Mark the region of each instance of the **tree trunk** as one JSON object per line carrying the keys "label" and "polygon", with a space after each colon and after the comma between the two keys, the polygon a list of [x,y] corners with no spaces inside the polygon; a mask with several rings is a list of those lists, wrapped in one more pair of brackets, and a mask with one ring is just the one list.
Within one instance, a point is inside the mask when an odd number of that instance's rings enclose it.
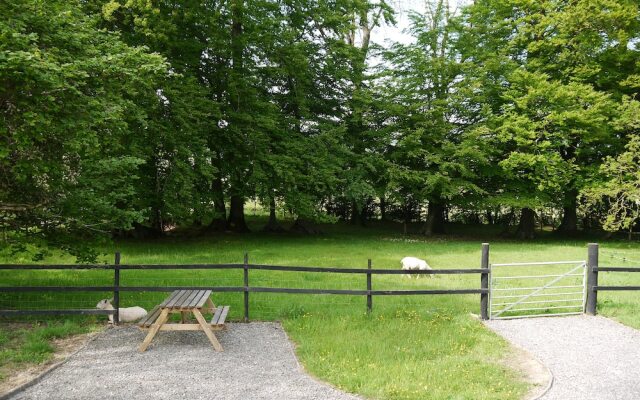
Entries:
{"label": "tree trunk", "polygon": [[493,225],[494,223],[494,219],[493,214],[491,210],[486,210],[486,215],[487,221],[489,225]]}
{"label": "tree trunk", "polygon": [[602,228],[601,224],[598,218],[595,216],[587,214],[582,218],[582,222],[583,230],[586,231],[594,231],[601,230]]}
{"label": "tree trunk", "polygon": [[[230,4],[231,22],[231,41],[230,46],[232,62],[231,74],[229,76],[230,83],[229,88],[229,95],[231,108],[236,115],[230,118],[230,124],[235,125],[237,130],[242,131],[245,129],[243,118],[237,118],[238,114],[245,112],[244,107],[244,69],[243,58],[244,44],[242,39],[243,33],[244,7],[244,0],[232,0]],[[227,229],[236,232],[249,232],[244,215],[244,197],[238,194],[246,181],[246,177],[242,172],[237,175],[232,177],[231,181],[232,189],[236,189],[236,193],[231,195],[230,202],[230,207],[227,225]]]}
{"label": "tree trunk", "polygon": [[439,234],[444,234],[445,230],[444,223],[445,225],[444,212],[444,205],[439,201],[429,201],[427,213],[426,221],[423,228],[423,233],[428,236]]}
{"label": "tree trunk", "polygon": [[233,0],[231,3],[231,15],[232,19],[231,30],[231,51],[233,64],[232,67],[235,72],[241,72],[243,65],[243,54],[244,46],[240,39],[243,33],[244,5],[244,0]]}
{"label": "tree trunk", "polygon": [[301,234],[322,234],[323,232],[314,224],[312,222],[300,217],[298,217],[293,225],[290,229],[290,232]]}
{"label": "tree trunk", "polygon": [[232,195],[230,201],[230,211],[228,221],[228,229],[232,231],[242,233],[250,231],[245,221],[244,212],[244,204],[245,200],[243,196],[236,195]]}
{"label": "tree trunk", "polygon": [[364,227],[365,225],[366,227],[368,208],[368,203],[370,202],[368,202],[361,208],[360,213],[360,225]]}
{"label": "tree trunk", "polygon": [[384,196],[380,197],[380,205],[379,203],[381,219],[383,221],[387,220],[386,219],[386,200]]}
{"label": "tree trunk", "polygon": [[[153,159],[153,164],[155,167],[154,175],[155,193],[154,192],[155,198],[152,202],[151,207],[151,214],[149,220],[150,228],[146,227],[155,233],[151,235],[159,237],[164,235],[164,228],[165,222],[163,216],[163,210],[165,205],[164,200],[164,187],[160,172],[159,162],[158,158],[154,156]],[[143,225],[139,225],[140,228]]]}
{"label": "tree trunk", "polygon": [[358,222],[359,216],[359,212],[357,208],[357,205],[354,199],[351,201],[350,210],[351,208],[350,217],[350,223],[355,226]]}
{"label": "tree trunk", "polygon": [[337,211],[338,215],[341,220],[346,222],[348,220],[349,214],[349,209],[347,201],[343,198],[339,198],[336,202]]}
{"label": "tree trunk", "polygon": [[577,205],[576,194],[571,192],[568,196],[572,197],[568,201],[563,208],[563,217],[560,225],[557,230],[557,232],[568,235],[574,235],[578,232],[578,228]]}
{"label": "tree trunk", "polygon": [[522,208],[521,215],[518,227],[516,233],[516,237],[524,240],[533,239],[535,236],[535,213],[533,209],[527,208]]}
{"label": "tree trunk", "polygon": [[136,222],[132,224],[133,229],[130,231],[125,233],[124,237],[132,237],[138,239],[156,239],[162,237],[162,232],[155,228],[146,226]]}
{"label": "tree trunk", "polygon": [[208,231],[219,232],[225,231],[227,227],[227,223],[226,206],[224,200],[223,188],[222,181],[221,177],[218,176],[214,178],[212,184],[212,188],[214,204],[214,211],[215,213],[213,218],[207,229]]}
{"label": "tree trunk", "polygon": [[281,226],[277,220],[276,209],[276,204],[274,196],[271,196],[269,202],[269,219],[267,225],[263,228],[263,232],[277,233],[281,233],[286,230]]}
{"label": "tree trunk", "polygon": [[366,210],[364,206],[362,207],[358,207],[357,201],[353,200],[352,199],[351,206],[351,219],[350,221],[352,225],[357,225],[364,226],[365,224],[366,214]]}
{"label": "tree trunk", "polygon": [[514,220],[515,216],[515,212],[514,208],[510,208],[509,212],[507,214],[503,214],[498,218],[496,215],[496,221],[503,225],[503,228],[499,235],[499,236],[504,237],[510,237],[511,235],[510,229],[512,225],[512,221]]}
{"label": "tree trunk", "polygon": [[152,227],[148,228],[155,232],[155,237],[160,237],[164,235],[164,223],[162,215],[162,210],[158,207],[152,207],[152,216],[149,222]]}
{"label": "tree trunk", "polygon": [[470,224],[477,225],[481,224],[480,215],[476,212],[471,212],[468,217],[466,221]]}
{"label": "tree trunk", "polygon": [[411,206],[407,203],[406,202],[403,206],[403,234],[406,235],[408,230],[408,226],[411,222]]}

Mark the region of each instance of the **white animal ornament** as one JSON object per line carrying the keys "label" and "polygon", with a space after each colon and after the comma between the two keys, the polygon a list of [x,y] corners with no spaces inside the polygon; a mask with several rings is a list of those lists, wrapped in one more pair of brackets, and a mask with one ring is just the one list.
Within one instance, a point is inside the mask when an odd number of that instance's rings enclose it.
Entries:
{"label": "white animal ornament", "polygon": [[[133,322],[139,320],[147,315],[147,311],[141,307],[135,306],[136,307],[119,308],[119,322]],[[97,309],[108,310],[115,310],[112,304],[113,298],[111,299],[104,299],[99,302],[96,306]],[[113,323],[113,315],[108,315],[109,323]]]}
{"label": "white animal ornament", "polygon": [[[401,261],[401,266],[402,270],[406,271],[415,270],[430,270],[432,269],[425,260],[420,259],[415,257],[404,257]],[[433,274],[428,274],[429,277],[433,278]],[[411,277],[408,273],[406,276]],[[418,277],[418,275],[415,276]]]}

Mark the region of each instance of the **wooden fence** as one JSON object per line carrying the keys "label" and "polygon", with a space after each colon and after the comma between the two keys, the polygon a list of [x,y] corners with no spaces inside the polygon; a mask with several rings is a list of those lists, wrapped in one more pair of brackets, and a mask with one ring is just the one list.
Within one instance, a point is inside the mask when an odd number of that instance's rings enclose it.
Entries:
{"label": "wooden fence", "polygon": [[640,290],[640,286],[602,286],[598,285],[599,276],[599,272],[623,272],[640,273],[640,267],[599,267],[599,245],[596,243],[592,243],[588,245],[587,274],[587,297],[586,301],[585,312],[590,315],[596,315],[597,311],[597,300],[598,292],[603,291],[636,291]]}
{"label": "wooden fence", "polygon": [[[46,309],[34,310],[6,309],[0,310],[0,316],[81,314],[90,315],[114,315],[114,322],[119,323],[118,311],[121,292],[168,292],[176,290],[210,290],[214,292],[234,292],[243,293],[244,307],[244,321],[249,321],[249,293],[321,294],[366,296],[367,313],[373,310],[373,296],[437,295],[480,294],[480,315],[482,319],[489,319],[489,244],[483,243],[479,269],[446,269],[411,271],[372,268],[372,261],[368,260],[368,268],[335,268],[250,264],[247,253],[242,264],[184,264],[174,265],[120,264],[120,253],[116,253],[114,264],[81,264],[77,265],[59,264],[40,265],[0,264],[0,270],[82,270],[93,269],[113,271],[113,285],[103,286],[4,286],[0,285],[0,293],[5,292],[112,292],[114,310],[82,309]],[[243,286],[121,286],[120,270],[182,270],[184,269],[215,270],[230,269],[243,270]],[[314,273],[353,274],[365,275],[366,280],[366,290],[267,287],[250,285],[250,270],[257,270]],[[480,274],[480,288],[458,289],[390,290],[373,290],[373,275],[405,275],[403,274],[421,275]],[[623,272],[640,273],[640,267],[599,267],[599,245],[593,243],[588,245],[587,276],[587,294],[585,312],[590,315],[597,315],[597,296],[599,291],[640,291],[640,286],[602,286],[598,284],[599,272]]]}
{"label": "wooden fence", "polygon": [[[108,265],[95,264],[81,265],[56,264],[42,265],[0,264],[0,270],[79,270],[86,269],[113,270],[113,285],[105,286],[0,286],[0,292],[113,292],[113,310],[81,309],[29,310],[10,309],[0,310],[0,316],[9,316],[33,314],[41,315],[84,314],[114,314],[114,323],[120,322],[118,311],[121,292],[140,292],[186,290],[210,290],[214,292],[242,292],[244,299],[244,322],[249,321],[249,296],[251,292],[298,294],[322,294],[366,296],[367,313],[372,311],[374,296],[439,295],[445,294],[452,295],[480,294],[480,314],[482,319],[488,319],[489,273],[489,244],[485,243],[482,247],[481,266],[477,269],[446,269],[405,271],[397,269],[373,269],[371,260],[368,260],[368,268],[333,268],[250,264],[248,254],[244,254],[244,264],[190,264],[170,265],[120,264],[120,253],[116,253],[114,264]],[[230,269],[243,270],[243,286],[121,286],[120,271],[125,270],[176,270],[178,269],[202,269],[213,270]],[[284,271],[292,272],[346,274],[360,274],[366,276],[366,290],[294,288],[250,286],[250,270]],[[480,287],[467,289],[386,290],[373,290],[372,275],[405,275],[425,275],[480,274]]]}

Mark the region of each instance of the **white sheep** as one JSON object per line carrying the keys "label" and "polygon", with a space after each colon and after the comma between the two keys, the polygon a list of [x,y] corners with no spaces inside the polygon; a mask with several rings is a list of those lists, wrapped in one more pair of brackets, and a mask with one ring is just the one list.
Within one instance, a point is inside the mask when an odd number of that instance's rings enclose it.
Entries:
{"label": "white sheep", "polygon": [[[404,257],[401,261],[401,268],[406,271],[413,270],[430,270],[432,269],[425,260],[420,259],[415,257]],[[433,274],[429,274],[429,277],[433,278]],[[406,276],[411,277],[408,273]]]}
{"label": "white sheep", "polygon": [[[147,315],[147,311],[141,307],[135,306],[136,307],[119,308],[119,322],[133,322],[139,320]],[[97,309],[108,310],[115,310],[111,303],[114,299],[102,299],[96,306]],[[108,315],[109,323],[113,323],[114,314]]]}

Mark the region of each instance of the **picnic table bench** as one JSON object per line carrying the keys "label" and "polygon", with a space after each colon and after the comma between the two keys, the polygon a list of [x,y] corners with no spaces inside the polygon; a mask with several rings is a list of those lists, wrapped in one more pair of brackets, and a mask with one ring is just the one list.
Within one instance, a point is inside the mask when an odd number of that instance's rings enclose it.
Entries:
{"label": "picnic table bench", "polygon": [[[224,325],[230,306],[220,306],[216,307],[210,298],[211,290],[176,290],[160,304],[147,314],[138,324],[141,329],[149,331],[139,349],[141,353],[145,351],[155,336],[160,331],[186,331],[203,330],[216,351],[224,350],[212,331],[224,329]],[[181,323],[167,323],[170,314],[181,313]],[[191,312],[198,323],[186,323],[186,318]],[[212,313],[212,319],[208,324],[202,313]]]}

